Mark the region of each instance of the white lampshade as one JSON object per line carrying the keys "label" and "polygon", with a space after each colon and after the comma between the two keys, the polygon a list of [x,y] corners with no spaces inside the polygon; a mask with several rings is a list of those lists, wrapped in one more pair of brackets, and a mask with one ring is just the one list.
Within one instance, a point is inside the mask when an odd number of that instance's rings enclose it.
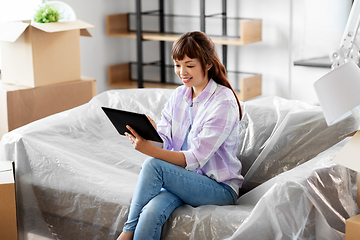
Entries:
{"label": "white lampshade", "polygon": [[348,116],[352,114],[351,110],[360,105],[360,68],[352,61],[350,61],[336,68],[324,76],[314,83],[314,87],[324,114],[327,124],[331,125],[336,123]]}

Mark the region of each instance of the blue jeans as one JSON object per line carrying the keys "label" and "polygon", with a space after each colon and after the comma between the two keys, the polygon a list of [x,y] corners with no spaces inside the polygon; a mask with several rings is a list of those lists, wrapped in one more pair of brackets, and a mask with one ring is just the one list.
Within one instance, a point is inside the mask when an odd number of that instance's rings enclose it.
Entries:
{"label": "blue jeans", "polygon": [[182,167],[154,158],[149,158],[143,164],[134,193],[129,212],[128,219],[124,226],[123,231],[128,232],[134,232],[134,239],[160,239],[162,226],[176,208],[184,204],[188,204],[194,207],[205,205],[225,205],[234,204],[237,199],[237,195],[233,189],[225,184],[219,183],[207,177],[194,172],[188,171]]}

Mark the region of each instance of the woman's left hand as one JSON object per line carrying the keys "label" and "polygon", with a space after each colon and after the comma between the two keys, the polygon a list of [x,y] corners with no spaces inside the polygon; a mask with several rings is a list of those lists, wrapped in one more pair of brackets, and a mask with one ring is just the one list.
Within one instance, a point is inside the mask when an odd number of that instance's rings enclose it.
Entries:
{"label": "woman's left hand", "polygon": [[154,150],[154,148],[156,148],[152,143],[152,142],[143,138],[133,129],[128,125],[127,124],[127,129],[133,134],[125,133],[126,137],[130,140],[136,150],[141,152],[147,155],[152,156],[151,154]]}

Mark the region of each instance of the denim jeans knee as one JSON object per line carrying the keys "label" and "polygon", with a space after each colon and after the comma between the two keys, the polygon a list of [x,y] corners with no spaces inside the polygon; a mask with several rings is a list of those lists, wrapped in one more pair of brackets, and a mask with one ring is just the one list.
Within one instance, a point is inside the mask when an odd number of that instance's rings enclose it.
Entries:
{"label": "denim jeans knee", "polygon": [[[165,200],[166,204],[160,203],[166,209],[160,208],[156,218],[163,215],[164,210],[169,215],[177,207],[184,203],[191,205],[195,207],[203,205],[225,205],[234,203],[234,198],[232,192],[236,193],[228,186],[217,182],[207,177],[194,172],[189,171],[180,166],[175,165],[155,158],[148,158],[143,164],[134,193],[127,222],[125,224],[124,231],[133,231],[137,229],[142,232],[146,229],[150,231],[148,235],[158,231],[153,228],[160,229],[152,225],[151,230],[144,226],[139,219],[144,207],[151,201],[156,199],[165,188],[175,199],[170,198]],[[165,221],[160,221],[161,226]]]}

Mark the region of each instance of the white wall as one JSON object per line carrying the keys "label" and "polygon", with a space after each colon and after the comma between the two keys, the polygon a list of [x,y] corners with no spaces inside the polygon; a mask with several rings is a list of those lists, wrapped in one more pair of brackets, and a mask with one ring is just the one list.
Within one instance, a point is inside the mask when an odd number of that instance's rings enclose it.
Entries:
{"label": "white wall", "polygon": [[[0,22],[12,21],[21,20],[27,20],[31,19],[35,12],[35,9],[41,4],[42,0],[14,0],[8,1],[4,0],[0,0]],[[0,70],[1,68],[1,56],[0,58]],[[0,50],[0,56],[1,54],[1,48]]]}
{"label": "white wall", "polygon": [[241,0],[237,6],[231,9],[238,12],[239,17],[258,18],[262,19],[262,42],[251,44],[238,48],[233,47],[235,55],[233,57],[237,65],[239,70],[260,73],[262,74],[262,91],[264,96],[275,95],[287,98],[289,97],[288,88],[289,90],[289,70],[291,63],[289,59],[290,43],[290,21],[291,15],[290,11],[291,1],[287,0],[259,0],[255,1],[247,0]]}
{"label": "white wall", "polygon": [[[291,60],[293,61],[318,57],[328,57],[332,51],[339,48],[342,35],[344,31],[351,6],[351,0],[295,0],[292,7],[293,16],[292,39],[292,56]],[[318,100],[313,87],[313,83],[332,69],[328,68],[323,68],[296,66],[292,66],[291,71],[291,79],[290,98],[307,101],[316,104]]]}
{"label": "white wall", "polygon": [[94,25],[95,27],[88,30],[93,37],[81,37],[80,43],[81,47],[81,67],[82,75],[96,79],[97,85],[97,92],[99,93],[109,89],[107,82],[107,66],[128,61],[130,57],[130,49],[127,47],[132,39],[107,37],[106,32],[106,15],[124,12],[128,12],[129,0],[62,0],[72,7],[76,14],[78,19],[80,19]]}
{"label": "white wall", "polygon": [[36,7],[41,4],[42,0],[10,0],[12,1],[6,0],[1,0],[0,3],[0,22],[3,21],[27,20],[28,20],[34,15]]}

